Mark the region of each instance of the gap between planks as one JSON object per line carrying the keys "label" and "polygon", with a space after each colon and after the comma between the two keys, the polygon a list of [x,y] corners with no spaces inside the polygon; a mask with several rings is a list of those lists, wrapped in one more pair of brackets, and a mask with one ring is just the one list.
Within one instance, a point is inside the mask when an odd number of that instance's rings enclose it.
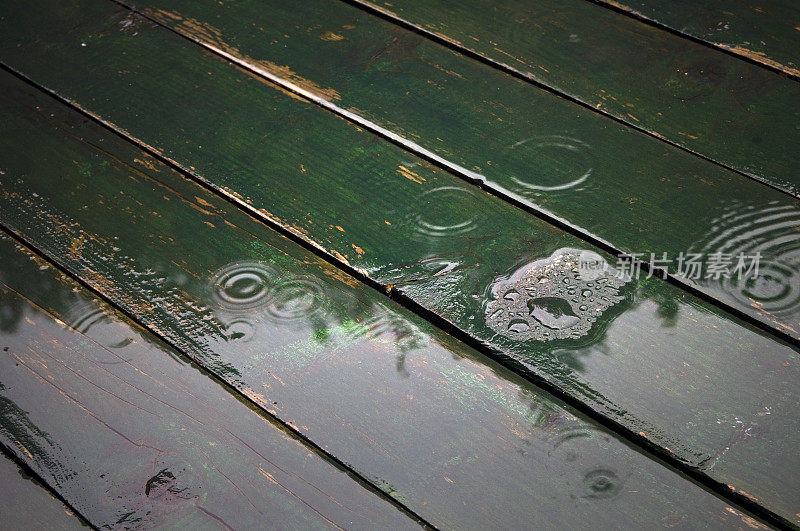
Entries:
{"label": "gap between planks", "polygon": [[[616,434],[629,447],[645,455],[707,491],[733,504],[750,515],[778,528],[788,528],[792,526],[786,519],[737,492],[732,492],[728,486],[711,478],[700,471],[683,462],[629,428],[597,411],[555,384],[539,376],[506,354],[455,326],[449,321],[397,291],[392,285],[385,286],[366,275],[363,271],[340,261],[315,242],[298,232],[283,226],[265,216],[253,206],[208,182],[138,138],[134,137],[124,130],[28,78],[4,63],[0,63],[4,70],[80,113],[130,143],[138,147],[187,178],[313,254],[369,287],[381,293],[430,323],[569,405],[590,419]],[[184,356],[189,355],[161,335],[151,330],[130,313],[116,304],[77,275],[68,271],[26,239],[4,225],[0,225],[0,231],[34,251],[89,291]],[[378,489],[371,482],[272,414],[264,410],[266,414],[364,483],[371,489]],[[337,107],[272,74],[266,73],[269,81],[276,83],[319,105]],[[435,529],[433,525],[379,489],[378,493],[418,521],[424,526]],[[261,410],[262,408],[214,374],[208,373],[213,380]],[[389,136],[382,137],[408,150],[406,143],[413,144],[392,132],[374,125]],[[434,165],[439,160],[448,165],[443,168],[451,172],[450,166],[455,165],[431,153]],[[357,115],[341,110],[360,124],[372,124]],[[220,51],[224,57],[253,71],[247,63],[228,56]],[[545,221],[560,227],[558,222],[546,217]],[[197,43],[216,53],[217,49]],[[564,220],[567,230],[573,226]],[[599,246],[604,247],[608,245],[603,241]],[[611,254],[622,255],[617,250]],[[515,205],[526,210],[523,205]]]}

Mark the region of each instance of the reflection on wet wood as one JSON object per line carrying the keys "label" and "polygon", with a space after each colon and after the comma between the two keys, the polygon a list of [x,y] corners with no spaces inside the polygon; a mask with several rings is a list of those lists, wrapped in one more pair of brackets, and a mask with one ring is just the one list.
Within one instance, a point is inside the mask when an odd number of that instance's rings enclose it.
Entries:
{"label": "reflection on wet wood", "polygon": [[[98,301],[61,274],[4,236],[0,237],[0,347],[0,440],[97,527],[259,528],[267,521],[280,528],[416,527],[415,522],[325,458],[227,392],[205,374]],[[25,523],[33,523],[29,515],[23,514]]]}
{"label": "reflection on wet wood", "polygon": [[399,0],[388,6],[367,0],[353,2],[381,12],[476,53],[644,131],[796,195],[800,194],[800,181],[793,167],[793,149],[800,138],[796,125],[798,118],[797,103],[800,89],[796,82],[766,69],[583,0],[503,0],[466,0],[458,2],[443,0]]}
{"label": "reflection on wet wood", "polygon": [[[4,75],[2,120],[13,142],[0,147],[5,175],[0,189],[5,205],[0,220],[210,370],[423,517],[440,527],[513,527],[522,522],[532,527],[585,526],[588,521],[604,526],[640,527],[647,523],[724,525],[759,524],[733,507],[641,453],[524,380],[440,332],[380,294],[349,277],[108,132]],[[44,306],[55,304],[49,291],[28,295]],[[21,143],[29,153],[19,157]]]}
{"label": "reflection on wet wood", "polygon": [[30,476],[10,459],[0,454],[0,525],[6,529],[86,529],[85,523],[60,501],[51,494],[34,478]]}
{"label": "reflection on wet wood", "polygon": [[800,9],[794,0],[771,0],[767,2],[754,2],[750,0],[708,0],[701,2],[690,0],[596,0],[642,19],[653,21],[662,25],[796,78],[800,78],[800,63],[797,56],[800,51]]}

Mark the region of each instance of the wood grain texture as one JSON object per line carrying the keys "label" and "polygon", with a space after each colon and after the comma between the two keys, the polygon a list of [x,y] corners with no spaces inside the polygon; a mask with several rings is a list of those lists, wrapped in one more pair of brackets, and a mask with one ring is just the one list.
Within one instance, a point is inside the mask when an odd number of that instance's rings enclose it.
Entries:
{"label": "wood grain texture", "polygon": [[[213,372],[438,527],[542,527],[645,526],[652,523],[714,527],[757,523],[730,505],[640,453],[520,377],[434,329],[381,294],[356,281],[115,136],[4,74],[1,111],[4,130],[1,221]],[[402,157],[402,152],[377,143],[373,154],[386,150]]]}
{"label": "wood grain texture", "polygon": [[800,62],[797,57],[800,50],[800,7],[793,0],[770,0],[766,2],[754,2],[750,0],[711,0],[700,3],[688,0],[596,0],[600,2],[627,12],[638,18],[646,19],[718,47],[796,78],[800,78]]}
{"label": "wood grain texture", "polygon": [[15,463],[4,455],[0,455],[0,514],[0,527],[5,529],[26,530],[48,529],[53,530],[63,530],[86,529],[86,524],[59,500],[46,490],[44,486],[24,471]]}
{"label": "wood grain texture", "polygon": [[583,0],[506,1],[470,0],[455,3],[444,0],[403,0],[386,4],[364,0],[353,0],[472,51],[625,122],[795,195],[800,193],[798,177],[793,170],[793,152],[800,134],[797,129],[800,88],[794,80]]}
{"label": "wood grain texture", "polygon": [[0,440],[97,527],[130,528],[176,527],[211,528],[258,528],[266,524],[277,528],[414,527],[418,525],[376,493],[359,484],[339,467],[211,380],[208,375],[91,296],[64,275],[3,236],[0,240],[0,294],[3,319],[0,362]]}
{"label": "wood grain texture", "polygon": [[[537,374],[688,463],[785,514],[793,505],[784,495],[796,479],[785,466],[797,433],[793,428],[797,353],[653,278],[627,287],[625,301],[603,314],[587,336],[565,341],[520,341],[497,332],[487,323],[486,304],[493,286],[522,266],[584,243],[470,187],[337,118],[198,53],[196,48],[138,18],[128,24],[126,12],[114,12],[110,23],[89,9],[80,9],[91,21],[113,29],[94,42],[114,43],[117,33],[134,39],[124,50],[103,49],[99,57],[118,58],[118,69],[138,74],[130,87],[158,87],[159,98],[144,106],[123,87],[99,91],[83,106],[121,105],[119,117],[169,154],[223,186],[247,187],[241,205],[263,208],[262,214],[403,294],[522,363]],[[412,400],[426,386],[454,399],[444,410],[455,411],[447,426],[461,426],[467,442],[496,439],[481,428],[490,419],[510,416],[493,409],[488,417],[467,416],[459,369],[450,380],[436,371],[412,394],[394,382],[410,364],[400,345],[382,347],[352,320],[377,334],[415,338],[415,328],[429,329],[417,320],[397,325],[372,290],[359,291],[367,307],[355,306],[349,296],[321,311],[314,286],[340,278],[340,272],[300,253],[312,269],[278,277],[286,300],[275,307],[263,300],[255,321],[228,304],[216,288],[250,262],[286,264],[284,243],[244,214],[111,136],[95,132],[84,120],[18,87],[4,76],[9,86],[3,92],[11,107],[7,110],[2,222],[79,274],[206,366],[315,439],[341,434],[335,455],[371,478],[375,476],[433,522],[503,522],[512,507],[527,511],[538,468],[509,461],[499,469],[495,457],[484,459],[480,477],[519,482],[522,501],[513,501],[505,488],[496,501],[457,510],[447,481],[435,474],[430,492],[419,485],[440,469],[426,461],[410,471],[403,441],[395,441],[397,425],[440,425],[442,410]],[[301,340],[291,335],[276,344],[268,366],[253,348],[272,335],[261,326],[297,313],[311,316],[298,320]],[[328,327],[347,339],[353,326],[362,341],[334,354],[338,369],[331,368],[332,351],[307,338],[328,338]],[[738,443],[741,419],[764,430]],[[96,91],[111,75],[100,76],[74,73]],[[150,57],[170,56],[169,66],[152,72]],[[55,182],[41,166],[45,155],[62,178]],[[373,370],[352,372],[366,357],[379,365]],[[501,404],[517,395],[523,384],[514,380]],[[438,365],[453,357],[446,347],[436,347]],[[487,495],[481,484],[463,480],[479,497]],[[111,146],[122,152],[119,163],[104,156]],[[17,157],[35,145],[43,157]],[[141,52],[147,60],[134,66],[128,60]],[[42,111],[18,116],[16,106]],[[57,128],[44,137],[41,120]],[[177,67],[194,64],[199,77]],[[318,361],[303,372],[305,356]],[[387,409],[405,420],[385,419]],[[63,145],[72,134],[84,141]],[[427,431],[419,440],[438,439]]]}
{"label": "wood grain texture", "polygon": [[[398,134],[456,164],[484,186],[546,214],[565,220],[582,232],[627,253],[640,253],[645,260],[667,253],[673,277],[755,317],[784,334],[800,336],[800,201],[650,138],[476,62],[344,4],[322,0],[305,2],[303,10],[284,0],[219,3],[214,1],[132,0],[150,16],[181,33],[238,58],[251,67],[272,73]],[[742,282],[685,275],[676,259],[683,253],[704,253],[707,257],[716,252],[751,255],[761,252],[763,278]],[[740,147],[740,139],[727,138],[726,142]]]}

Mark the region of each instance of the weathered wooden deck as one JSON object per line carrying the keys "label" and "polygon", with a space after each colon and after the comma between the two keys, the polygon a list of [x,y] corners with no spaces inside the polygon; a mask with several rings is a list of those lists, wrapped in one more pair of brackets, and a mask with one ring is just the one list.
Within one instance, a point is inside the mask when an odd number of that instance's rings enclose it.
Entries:
{"label": "weathered wooden deck", "polygon": [[[43,0],[34,4],[11,0],[0,6],[0,520],[2,528],[406,528],[761,528],[800,527],[800,176],[794,168],[800,139],[800,5],[784,0],[722,2],[573,0],[394,0],[388,4],[357,0]],[[728,276],[706,268],[694,276],[682,259],[729,260]],[[734,275],[737,257],[758,257],[760,272]],[[592,277],[581,267],[587,256],[608,268]]]}

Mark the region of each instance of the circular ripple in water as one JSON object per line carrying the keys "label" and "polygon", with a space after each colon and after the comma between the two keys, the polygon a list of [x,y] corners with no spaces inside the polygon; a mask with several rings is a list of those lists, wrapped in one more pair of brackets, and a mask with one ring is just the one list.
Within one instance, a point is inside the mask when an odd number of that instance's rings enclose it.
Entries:
{"label": "circular ripple in water", "polygon": [[269,289],[276,275],[273,269],[267,264],[263,262],[252,261],[250,262],[236,262],[222,268],[213,278],[211,282],[211,291],[214,298],[220,306],[233,310],[252,309],[265,305],[269,296]]}
{"label": "circular ripple in water", "polygon": [[[587,425],[569,427],[556,434],[557,440],[548,454],[547,466],[553,477],[565,482],[568,490],[573,497],[597,500],[610,499],[619,494],[629,473],[624,470],[615,470],[602,461],[605,453],[600,450],[607,444],[607,436]],[[618,461],[617,465],[623,464]]]}
{"label": "circular ripple in water", "polygon": [[565,248],[557,251],[548,258],[536,261],[521,267],[506,280],[500,280],[492,288],[492,299],[486,306],[486,322],[497,333],[514,339],[547,341],[557,339],[577,339],[587,334],[597,319],[609,308],[622,300],[619,290],[629,279],[623,277],[613,268],[605,263],[601,273],[589,280],[583,277],[579,268],[582,250]]}
{"label": "circular ripple in water", "polygon": [[318,284],[310,279],[303,279],[299,278],[284,282],[270,291],[268,304],[266,308],[269,315],[279,321],[292,321],[307,317],[318,312],[322,308],[323,290]]}
{"label": "circular ripple in water", "polygon": [[102,322],[108,322],[109,318],[103,309],[99,308],[87,308],[85,305],[81,304],[70,309],[68,316],[69,322],[72,328],[83,334],[87,334],[93,326]]}
{"label": "circular ripple in water", "polygon": [[537,192],[545,192],[558,191],[576,188],[585,182],[591,175],[594,163],[592,153],[588,145],[579,140],[564,136],[545,136],[526,139],[516,143],[506,150],[504,159],[498,164],[500,170],[511,176],[511,180],[522,189]]}
{"label": "circular ripple in water", "polygon": [[[728,207],[723,214],[713,221],[713,227],[707,238],[693,246],[692,252],[704,253],[706,259],[713,253],[731,254],[732,268],[736,263],[740,254],[750,257],[757,253],[761,254],[758,275],[754,271],[745,276],[735,275],[728,279],[722,278],[718,280],[708,279],[703,282],[715,284],[746,307],[755,304],[771,313],[791,312],[800,306],[800,211],[795,207],[772,203],[763,208],[735,203]],[[752,260],[746,259],[748,266]]]}
{"label": "circular ripple in water", "polygon": [[439,237],[445,237],[469,232],[477,228],[477,220],[475,216],[475,197],[470,190],[458,187],[447,186],[431,190],[421,195],[415,214],[414,222],[417,232],[428,236]]}

